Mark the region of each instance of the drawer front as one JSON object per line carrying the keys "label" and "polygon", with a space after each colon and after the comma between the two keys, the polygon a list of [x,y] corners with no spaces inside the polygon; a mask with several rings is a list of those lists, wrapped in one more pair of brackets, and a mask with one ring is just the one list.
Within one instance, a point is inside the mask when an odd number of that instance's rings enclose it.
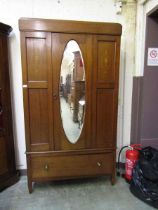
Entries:
{"label": "drawer front", "polygon": [[112,173],[114,161],[113,160],[113,153],[107,153],[105,154],[81,155],[61,156],[32,156],[31,159],[31,167],[32,179],[41,178],[59,178],[81,176],[90,176],[102,174],[110,174]]}

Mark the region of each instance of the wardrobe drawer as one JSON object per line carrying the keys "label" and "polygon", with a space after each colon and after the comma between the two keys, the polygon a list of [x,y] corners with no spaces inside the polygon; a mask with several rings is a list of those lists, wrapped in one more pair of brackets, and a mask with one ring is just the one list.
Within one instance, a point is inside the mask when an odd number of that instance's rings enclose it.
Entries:
{"label": "wardrobe drawer", "polygon": [[78,155],[56,156],[52,155],[46,156],[32,156],[31,159],[31,168],[32,178],[59,178],[79,176],[87,176],[91,175],[91,176],[95,175],[104,174],[110,174],[112,173],[113,165],[113,153],[106,153],[104,154],[83,155]]}

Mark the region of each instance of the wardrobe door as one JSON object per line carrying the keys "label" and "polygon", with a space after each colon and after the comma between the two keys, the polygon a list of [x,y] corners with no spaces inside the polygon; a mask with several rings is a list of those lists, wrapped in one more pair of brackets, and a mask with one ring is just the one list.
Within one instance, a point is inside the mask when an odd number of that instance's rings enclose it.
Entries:
{"label": "wardrobe door", "polygon": [[[52,33],[52,52],[53,74],[53,89],[54,111],[54,134],[55,150],[69,150],[91,148],[91,138],[90,140],[91,132],[91,89],[92,67],[92,36],[88,35],[74,34],[68,34]],[[71,78],[75,75],[66,75],[71,77],[70,82],[73,85],[69,88],[71,89],[68,96],[68,101],[63,103],[69,106],[70,114],[75,111],[74,104],[71,108],[70,103],[70,99],[77,97],[73,92],[78,89],[78,92],[81,91],[81,84],[85,83],[85,93],[84,98],[85,102],[83,119],[83,123],[82,128],[80,134],[76,138],[74,143],[70,140],[65,127],[64,122],[68,125],[69,121],[69,116],[65,114],[65,120],[62,114],[65,110],[62,107],[62,101],[64,97],[64,93],[61,93],[61,89],[60,84],[64,89],[65,87],[62,83],[63,78],[64,80],[64,75],[62,75],[61,65],[65,62],[64,59],[64,53],[67,48],[68,44],[72,40],[76,42],[78,46],[79,50],[74,52],[72,53],[76,55],[78,51],[80,52],[82,59],[80,59],[80,65],[83,66],[85,74],[84,77],[84,81],[80,79],[76,82]],[[71,116],[71,122],[77,125],[77,130],[80,125],[75,122],[74,116]],[[66,126],[72,131],[69,133],[73,133],[73,129],[71,126]],[[75,67],[75,57],[74,59],[74,69]]]}
{"label": "wardrobe door", "polygon": [[93,51],[93,69],[94,73],[93,80],[93,102],[92,100],[93,108],[93,147],[96,148],[114,148],[116,144],[116,129],[117,121],[118,87],[119,64],[119,60],[120,38],[116,36],[105,36],[99,35],[93,37],[94,48]]}
{"label": "wardrobe door", "polygon": [[52,78],[51,55],[51,33],[39,32],[21,32],[22,53],[23,81],[24,105],[25,112],[26,142],[27,152],[32,151],[47,151],[53,149],[53,114],[52,109],[53,111],[52,90]]}

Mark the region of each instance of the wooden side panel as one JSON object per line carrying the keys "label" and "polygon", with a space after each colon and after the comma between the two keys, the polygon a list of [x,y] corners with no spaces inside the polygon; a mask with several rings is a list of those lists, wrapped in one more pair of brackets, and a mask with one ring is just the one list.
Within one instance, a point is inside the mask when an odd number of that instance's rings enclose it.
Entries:
{"label": "wooden side panel", "polygon": [[98,132],[96,133],[97,145],[99,147],[103,147],[103,148],[107,147],[111,147],[113,146],[113,142],[114,124],[114,115],[115,117],[114,108],[114,97],[113,90],[111,89],[98,89],[97,92],[97,118],[96,122],[97,126],[96,131]]}
{"label": "wooden side panel", "polygon": [[94,46],[93,50],[94,54],[94,65],[93,88],[93,118],[92,123],[93,121],[93,147],[100,148],[114,148],[116,144],[116,138],[117,116],[118,84],[119,58],[120,38],[116,36],[93,36]]}
{"label": "wooden side panel", "polygon": [[53,149],[53,115],[52,108],[53,110],[52,91],[52,77],[51,54],[51,33],[37,32],[28,32],[24,33],[21,33],[22,56],[23,74],[24,101],[25,116],[26,138],[27,151],[45,151]]}
{"label": "wooden side panel", "polygon": [[[1,162],[4,168],[4,171],[6,171],[6,167],[8,167],[8,175],[14,173],[15,169],[14,144],[13,140],[12,127],[12,121],[11,106],[10,87],[9,76],[8,57],[7,37],[4,35],[0,34],[0,94],[0,114],[1,122],[0,131],[1,143],[0,147],[2,147],[0,152],[1,154],[2,162]],[[6,175],[5,173],[4,178]]]}
{"label": "wooden side panel", "polygon": [[31,140],[31,144],[42,143],[49,143],[49,123],[48,100],[48,95],[47,90],[43,89],[30,89],[29,92],[29,98],[30,116],[30,126]]}
{"label": "wooden side panel", "polygon": [[6,173],[7,171],[8,173],[8,166],[7,159],[6,146],[5,139],[2,137],[0,137],[0,175],[2,175]]}

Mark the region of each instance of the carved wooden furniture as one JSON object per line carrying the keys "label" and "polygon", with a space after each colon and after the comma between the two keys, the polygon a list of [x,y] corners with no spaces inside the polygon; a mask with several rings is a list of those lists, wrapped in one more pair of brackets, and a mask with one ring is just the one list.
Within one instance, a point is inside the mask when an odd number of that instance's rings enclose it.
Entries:
{"label": "carved wooden furniture", "polygon": [[[104,175],[109,175],[113,184],[115,182],[116,146],[116,135],[117,119],[119,63],[120,45],[121,25],[113,23],[105,23],[87,22],[51,20],[23,18],[19,20],[19,27],[21,34],[21,45],[23,78],[23,86],[26,136],[26,150],[28,173],[28,183],[29,191],[32,192],[32,182],[66,179]],[[85,110],[85,118],[81,134],[77,142],[73,144],[68,140],[63,129],[60,110],[60,103],[59,96],[61,63],[65,47],[70,40],[75,40],[78,44],[81,50],[84,62],[85,70],[86,103]]]}
{"label": "carved wooden furniture", "polygon": [[10,86],[9,75],[8,54],[8,46],[7,41],[8,37],[7,37],[12,30],[10,26],[0,23],[0,191],[6,187],[7,187],[13,184],[18,181],[18,174],[16,170],[15,162],[14,147],[13,135],[12,130],[12,118],[11,107]]}

